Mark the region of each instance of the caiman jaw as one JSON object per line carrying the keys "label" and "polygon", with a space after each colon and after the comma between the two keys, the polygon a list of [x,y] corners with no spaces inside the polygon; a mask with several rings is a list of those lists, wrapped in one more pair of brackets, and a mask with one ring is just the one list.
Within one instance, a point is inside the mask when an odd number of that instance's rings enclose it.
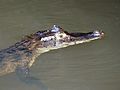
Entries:
{"label": "caiman jaw", "polygon": [[73,41],[77,44],[85,42],[89,42],[89,41],[97,39],[102,39],[100,38],[104,37],[104,32],[102,31],[92,31],[94,32],[84,33],[68,33],[66,34],[70,35],[70,42],[74,42]]}

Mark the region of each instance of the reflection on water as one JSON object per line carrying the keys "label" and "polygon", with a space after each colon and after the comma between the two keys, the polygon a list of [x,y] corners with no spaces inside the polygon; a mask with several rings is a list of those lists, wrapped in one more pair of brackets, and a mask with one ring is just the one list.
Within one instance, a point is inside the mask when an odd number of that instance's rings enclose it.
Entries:
{"label": "reflection on water", "polygon": [[105,37],[104,39],[91,42],[66,48],[53,51],[43,54],[37,59],[35,63],[31,69],[31,74],[39,80],[28,80],[28,82],[24,82],[24,80],[19,79],[15,73],[1,77],[0,78],[0,90],[22,90],[20,89],[27,90],[84,90],[120,90],[120,62],[119,58],[120,58],[119,54],[120,52],[119,48],[120,42],[119,43],[120,34],[119,36],[120,22],[120,0],[85,0],[87,1],[81,0],[67,0],[69,1],[61,0],[5,0],[0,0],[0,49],[5,48],[13,44],[21,39],[24,35],[29,34],[35,32],[39,30],[47,29],[54,24],[59,24],[65,29],[72,32],[77,31],[86,32],[91,31],[95,29],[102,29],[105,33]]}

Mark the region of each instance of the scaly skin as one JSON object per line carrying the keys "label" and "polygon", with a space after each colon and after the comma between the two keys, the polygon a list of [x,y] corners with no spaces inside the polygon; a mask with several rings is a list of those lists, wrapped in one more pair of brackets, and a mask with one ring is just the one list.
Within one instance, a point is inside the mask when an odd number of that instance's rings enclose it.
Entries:
{"label": "scaly skin", "polygon": [[34,62],[36,57],[43,53],[47,52],[51,50],[62,48],[72,45],[75,45],[81,43],[88,42],[93,40],[100,39],[104,36],[104,33],[101,31],[97,31],[86,33],[68,33],[68,32],[63,30],[62,28],[56,25],[54,25],[52,29],[43,31],[39,31],[35,33],[28,36],[27,36],[19,42],[18,42],[12,46],[9,47],[9,48],[1,50],[0,53],[0,76],[13,72],[19,68],[25,70],[31,67]]}

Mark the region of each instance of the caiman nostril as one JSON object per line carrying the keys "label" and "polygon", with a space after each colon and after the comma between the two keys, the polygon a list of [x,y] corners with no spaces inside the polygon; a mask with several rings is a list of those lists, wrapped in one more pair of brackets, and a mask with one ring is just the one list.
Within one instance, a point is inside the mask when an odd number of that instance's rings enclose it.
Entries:
{"label": "caiman nostril", "polygon": [[104,38],[105,34],[102,30],[100,33],[102,38],[103,36]]}

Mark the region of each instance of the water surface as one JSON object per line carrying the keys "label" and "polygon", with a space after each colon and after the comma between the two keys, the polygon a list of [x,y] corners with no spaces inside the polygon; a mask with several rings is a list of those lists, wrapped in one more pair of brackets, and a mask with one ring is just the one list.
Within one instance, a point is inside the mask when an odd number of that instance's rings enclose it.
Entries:
{"label": "water surface", "polygon": [[105,38],[87,43],[74,46],[71,46],[67,48],[51,51],[47,53],[43,54],[36,59],[36,61],[31,69],[31,75],[39,79],[36,83],[36,81],[24,82],[24,80],[20,80],[16,74],[14,73],[1,77],[0,78],[0,90],[120,90],[120,48],[119,50],[120,44],[120,5],[120,1],[118,0],[65,0],[9,0],[0,0],[0,49],[5,48],[13,44],[21,39],[24,35],[33,33],[39,30],[45,30],[49,28],[54,24],[60,25],[66,30],[72,32],[79,31],[83,32],[87,32],[98,29],[99,30],[103,30],[105,33]]}

